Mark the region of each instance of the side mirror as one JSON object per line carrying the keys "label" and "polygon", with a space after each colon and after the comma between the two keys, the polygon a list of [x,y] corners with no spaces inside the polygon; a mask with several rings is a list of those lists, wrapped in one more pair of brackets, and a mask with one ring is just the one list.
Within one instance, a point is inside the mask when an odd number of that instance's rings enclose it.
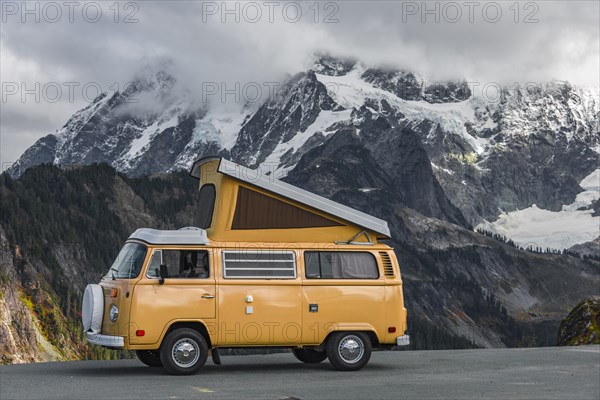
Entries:
{"label": "side mirror", "polygon": [[167,267],[165,264],[161,264],[155,271],[156,274],[159,278],[159,285],[160,285],[164,284],[165,278],[169,277],[168,276],[168,272]]}

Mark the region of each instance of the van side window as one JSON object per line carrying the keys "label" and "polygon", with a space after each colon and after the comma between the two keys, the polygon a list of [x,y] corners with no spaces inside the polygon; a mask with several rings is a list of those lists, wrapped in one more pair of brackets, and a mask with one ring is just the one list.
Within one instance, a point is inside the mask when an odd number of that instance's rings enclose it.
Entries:
{"label": "van side window", "polygon": [[311,279],[379,279],[379,271],[375,257],[370,252],[339,252],[323,251],[319,252],[313,251],[306,251],[304,254],[306,278]]}
{"label": "van side window", "polygon": [[194,221],[194,226],[200,228],[205,229],[211,227],[216,195],[216,190],[214,184],[206,184],[201,187],[195,212]]}
{"label": "van side window", "polygon": [[243,250],[241,251],[223,251],[223,274],[224,278],[245,279],[292,279],[296,278],[296,270],[295,253],[292,251],[265,251]]}
{"label": "van side window", "polygon": [[150,261],[147,276],[153,279],[157,277],[156,269],[162,264],[167,265],[168,278],[188,278],[201,279],[209,277],[209,262],[208,251],[186,250],[155,250]]}

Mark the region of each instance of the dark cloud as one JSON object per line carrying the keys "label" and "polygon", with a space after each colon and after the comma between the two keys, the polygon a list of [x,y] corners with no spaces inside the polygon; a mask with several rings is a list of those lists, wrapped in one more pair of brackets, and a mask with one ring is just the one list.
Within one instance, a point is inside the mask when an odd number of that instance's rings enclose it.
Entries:
{"label": "dark cloud", "polygon": [[[23,16],[22,2],[3,1],[1,32],[1,77],[3,84],[13,82],[31,89],[37,81],[42,86],[55,83],[65,88],[57,102],[33,101],[31,96],[10,95],[2,99],[2,161],[8,161],[39,137],[60,127],[71,114],[87,102],[81,88],[87,85],[90,98],[94,88],[110,91],[121,88],[145,65],[164,59],[173,59],[172,69],[182,84],[180,89],[199,94],[207,82],[228,83],[271,82],[306,68],[316,51],[358,58],[368,63],[393,65],[415,70],[433,79],[461,77],[480,82],[544,81],[563,78],[581,86],[598,86],[599,54],[599,2],[550,1],[546,2],[496,2],[380,2],[366,1],[303,3],[301,17],[296,13],[299,2],[247,2],[229,3],[215,2],[165,1],[139,2],[120,2],[117,15],[113,2],[77,3],[70,22],[67,8],[62,7],[62,17],[52,23],[55,13],[43,3],[28,2],[29,9],[39,6],[39,22],[35,22],[36,13]],[[78,83],[72,100],[65,84]],[[92,22],[98,4],[102,10],[102,17],[96,22]]]}

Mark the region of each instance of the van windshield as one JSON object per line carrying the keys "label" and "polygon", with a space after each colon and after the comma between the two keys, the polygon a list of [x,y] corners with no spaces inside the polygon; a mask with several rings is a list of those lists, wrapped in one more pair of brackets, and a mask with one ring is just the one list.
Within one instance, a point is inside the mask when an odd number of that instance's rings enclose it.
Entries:
{"label": "van windshield", "polygon": [[145,245],[138,243],[126,243],[122,248],[107,274],[106,277],[111,279],[113,278],[125,278],[129,279],[137,277],[140,271],[147,252],[147,248]]}

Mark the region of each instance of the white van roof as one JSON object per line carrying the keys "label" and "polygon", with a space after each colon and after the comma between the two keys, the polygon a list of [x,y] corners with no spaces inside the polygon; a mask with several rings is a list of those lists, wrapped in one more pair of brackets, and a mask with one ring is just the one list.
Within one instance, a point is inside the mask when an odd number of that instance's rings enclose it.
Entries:
{"label": "white van roof", "polygon": [[195,162],[191,168],[190,175],[200,180],[200,166],[208,162],[219,160],[218,172],[263,189],[319,210],[359,226],[370,230],[386,238],[391,237],[389,228],[387,222],[357,210],[320,196],[274,178],[271,174],[265,174],[258,170],[253,170],[228,160],[221,157],[205,157]]}
{"label": "white van roof", "polygon": [[206,231],[203,229],[192,227],[188,227],[177,230],[160,230],[145,228],[138,229],[128,238],[131,239],[139,240],[149,244],[164,245],[209,245],[209,240]]}

